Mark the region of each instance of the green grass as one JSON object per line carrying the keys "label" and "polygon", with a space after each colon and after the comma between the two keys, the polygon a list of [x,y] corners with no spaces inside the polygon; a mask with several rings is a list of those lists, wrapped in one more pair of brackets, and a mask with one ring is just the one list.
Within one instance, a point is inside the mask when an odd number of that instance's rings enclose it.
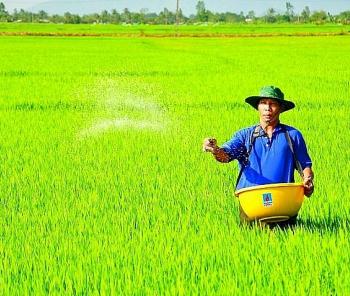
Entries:
{"label": "green grass", "polygon": [[[346,295],[350,290],[349,221],[350,195],[348,183],[350,167],[349,111],[350,38],[340,37],[295,38],[291,37],[219,39],[175,39],[0,37],[0,46],[0,218],[0,295],[75,294],[79,295],[112,294],[118,295],[151,294],[208,294],[269,295],[273,294]],[[316,189],[313,197],[305,202],[300,212],[299,226],[293,231],[240,228],[238,221],[238,201],[232,196],[237,169],[237,163],[225,165],[215,162],[211,156],[201,152],[202,139],[207,136],[216,136],[221,143],[230,138],[234,131],[257,122],[257,112],[242,102],[246,96],[258,93],[259,87],[270,84],[279,86],[298,107],[282,115],[282,122],[297,127],[304,134],[314,165]]]}
{"label": "green grass", "polygon": [[13,34],[23,32],[29,34],[78,35],[84,35],[137,36],[171,36],[177,34],[181,36],[225,36],[248,35],[308,35],[331,34],[348,34],[350,31],[350,25],[332,24],[317,25],[313,24],[216,24],[180,25],[178,28],[174,25],[124,25],[102,24],[81,24],[77,25],[71,24],[49,24],[27,23],[0,23],[0,32],[3,34]]}

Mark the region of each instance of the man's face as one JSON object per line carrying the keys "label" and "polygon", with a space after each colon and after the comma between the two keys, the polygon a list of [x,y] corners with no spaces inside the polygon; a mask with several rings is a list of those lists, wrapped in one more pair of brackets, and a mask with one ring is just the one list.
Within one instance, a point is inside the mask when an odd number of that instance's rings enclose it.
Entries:
{"label": "man's face", "polygon": [[276,101],[277,100],[264,98],[259,101],[258,108],[258,109],[260,116],[260,121],[265,122],[263,123],[270,124],[277,123],[279,120],[279,114],[282,112],[280,104]]}

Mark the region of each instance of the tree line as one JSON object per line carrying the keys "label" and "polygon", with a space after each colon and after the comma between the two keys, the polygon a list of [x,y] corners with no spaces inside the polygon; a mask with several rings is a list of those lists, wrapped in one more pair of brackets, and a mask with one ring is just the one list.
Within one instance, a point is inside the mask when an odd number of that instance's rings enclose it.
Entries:
{"label": "tree line", "polygon": [[36,13],[31,12],[23,9],[17,10],[16,8],[11,14],[7,11],[4,3],[0,2],[0,22],[36,22],[44,22],[74,24],[90,24],[94,23],[117,24],[171,24],[180,23],[184,24],[205,23],[303,23],[315,23],[319,24],[326,23],[337,23],[350,24],[350,11],[344,11],[336,15],[332,15],[324,10],[313,11],[307,6],[303,9],[301,13],[295,13],[293,5],[287,1],[285,7],[285,12],[279,14],[274,8],[269,8],[263,16],[257,16],[253,9],[246,14],[241,11],[240,13],[228,12],[217,13],[206,9],[204,1],[198,1],[196,5],[196,13],[189,16],[185,16],[180,8],[174,12],[166,8],[158,13],[150,12],[146,9],[143,9],[138,12],[131,12],[127,7],[120,12],[115,9],[110,11],[104,10],[102,12],[82,15],[67,12],[62,15],[56,14],[50,14],[42,10]]}

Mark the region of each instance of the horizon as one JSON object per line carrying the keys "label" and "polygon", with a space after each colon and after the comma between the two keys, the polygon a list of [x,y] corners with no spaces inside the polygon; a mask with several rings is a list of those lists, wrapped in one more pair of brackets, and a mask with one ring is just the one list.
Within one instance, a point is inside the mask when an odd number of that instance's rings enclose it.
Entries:
{"label": "horizon", "polygon": [[[110,10],[114,8],[118,11],[127,8],[133,12],[137,12],[143,9],[147,9],[149,13],[153,12],[158,13],[166,8],[172,11],[176,11],[176,0],[149,0],[145,6],[144,1],[112,0],[77,0],[73,1],[61,0],[53,0],[49,1],[33,0],[26,1],[22,0],[8,0],[2,1],[9,12],[11,12],[15,9],[23,9],[29,11],[36,12],[40,10],[44,10],[50,14],[61,13],[68,11],[72,13],[81,14],[98,13],[104,10]],[[290,2],[292,5],[296,14],[300,14],[303,9],[307,6],[313,11],[323,10],[332,14],[336,14],[350,9],[350,5],[348,1],[344,0],[339,0],[330,2],[325,0],[315,1],[298,0],[290,1],[268,0],[252,0],[248,1],[240,0],[233,1],[223,0],[203,0],[207,9],[215,13],[226,12],[240,13],[241,11],[246,14],[250,11],[253,10],[257,16],[264,15],[269,8],[275,9],[277,13],[283,13],[286,9],[286,2]],[[185,2],[180,0],[180,7],[186,17],[196,13],[196,5],[199,0],[190,0]]]}

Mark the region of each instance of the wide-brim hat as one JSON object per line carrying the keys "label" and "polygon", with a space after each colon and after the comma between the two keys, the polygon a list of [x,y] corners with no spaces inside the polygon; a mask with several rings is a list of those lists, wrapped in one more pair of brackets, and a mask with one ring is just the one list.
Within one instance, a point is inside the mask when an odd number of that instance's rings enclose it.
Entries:
{"label": "wide-brim hat", "polygon": [[245,99],[245,102],[249,104],[256,109],[258,109],[258,105],[260,100],[264,98],[276,100],[281,106],[282,108],[281,112],[285,112],[286,111],[294,108],[295,104],[291,101],[284,99],[284,95],[282,91],[277,87],[271,86],[266,86],[262,88],[261,88],[260,92],[258,96],[251,96]]}

